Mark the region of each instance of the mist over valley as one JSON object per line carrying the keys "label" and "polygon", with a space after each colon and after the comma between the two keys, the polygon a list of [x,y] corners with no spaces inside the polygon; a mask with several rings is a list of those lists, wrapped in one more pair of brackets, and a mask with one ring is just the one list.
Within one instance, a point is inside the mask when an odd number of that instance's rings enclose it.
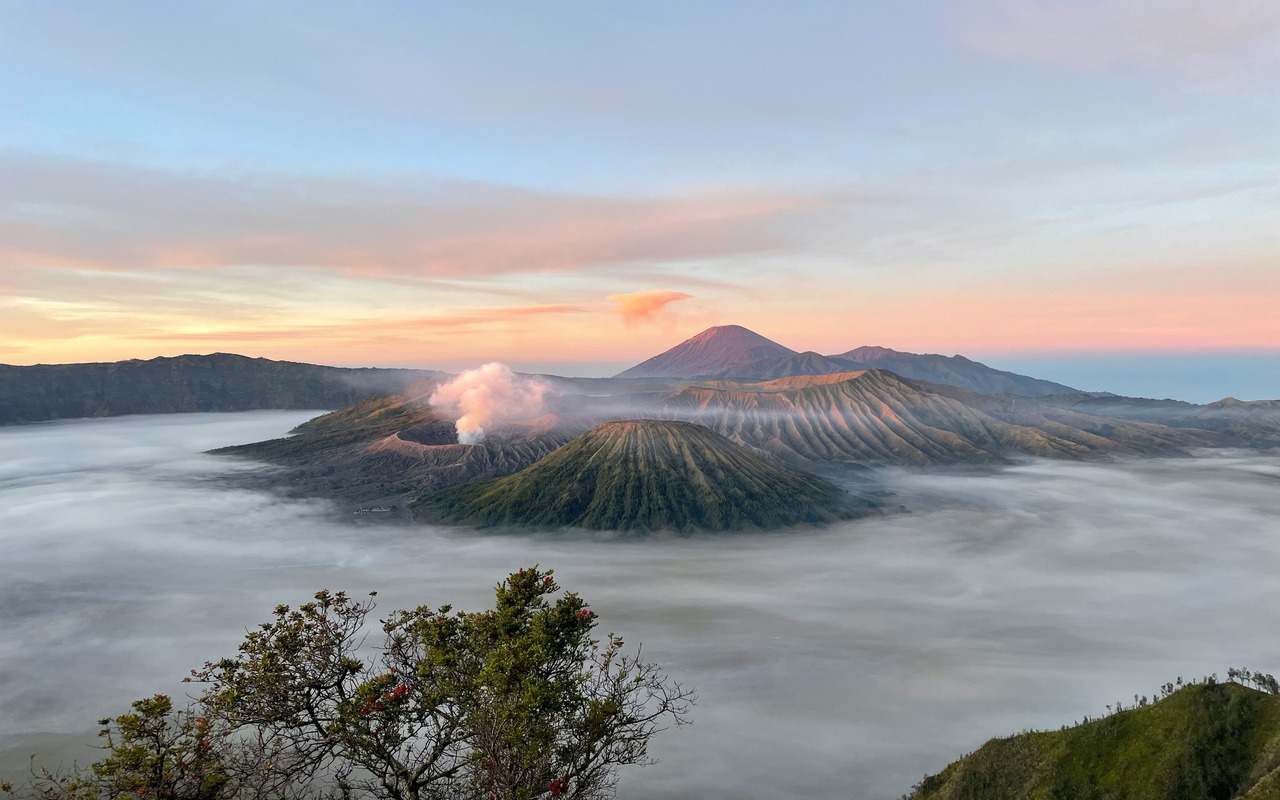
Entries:
{"label": "mist over valley", "polygon": [[535,563],[554,568],[561,583],[589,600],[603,622],[700,692],[692,726],[654,739],[659,766],[623,775],[623,797],[898,797],[920,778],[992,737],[1031,727],[1058,727],[1173,678],[1222,671],[1227,663],[1267,663],[1280,571],[1280,462],[1263,451],[1198,450],[1192,456],[1076,462],[1047,460],[935,470],[882,468],[876,479],[907,512],[782,532],[630,537],[583,533],[480,533],[461,527],[373,521],[329,500],[289,496],[242,481],[279,468],[202,451],[280,436],[317,412],[260,412],[87,419],[0,429],[0,523],[6,555],[0,563],[0,698],[4,773],[23,770],[35,745],[55,759],[93,760],[97,753],[46,733],[91,737],[90,722],[160,690],[182,695],[181,677],[206,659],[222,657],[278,603],[299,603],[321,588],[378,593],[383,610],[444,601],[475,609],[490,603],[488,587],[509,571]]}

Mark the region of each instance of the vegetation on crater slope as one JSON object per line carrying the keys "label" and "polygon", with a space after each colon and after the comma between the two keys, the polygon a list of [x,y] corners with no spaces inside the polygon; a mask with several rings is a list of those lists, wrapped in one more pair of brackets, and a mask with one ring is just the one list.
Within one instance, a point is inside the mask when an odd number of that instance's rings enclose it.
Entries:
{"label": "vegetation on crater slope", "polygon": [[775,464],[701,426],[683,422],[643,420],[600,424],[515,475],[460,486],[426,499],[422,506],[449,519],[486,526],[511,525],[546,528],[567,526],[602,530],[651,531],[731,530],[750,527],[765,529],[833,521],[867,513],[874,504],[852,497],[825,480]]}

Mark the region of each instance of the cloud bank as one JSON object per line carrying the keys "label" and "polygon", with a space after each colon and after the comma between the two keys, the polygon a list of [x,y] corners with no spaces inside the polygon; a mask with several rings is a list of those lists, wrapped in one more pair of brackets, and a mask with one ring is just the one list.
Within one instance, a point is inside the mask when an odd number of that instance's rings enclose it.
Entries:
{"label": "cloud bank", "polygon": [[460,443],[476,444],[484,441],[494,425],[531,420],[546,413],[546,398],[551,389],[549,385],[539,380],[516,374],[504,364],[492,362],[477,368],[464,371],[454,379],[440,386],[429,398],[430,404],[444,413],[456,416],[456,426]]}

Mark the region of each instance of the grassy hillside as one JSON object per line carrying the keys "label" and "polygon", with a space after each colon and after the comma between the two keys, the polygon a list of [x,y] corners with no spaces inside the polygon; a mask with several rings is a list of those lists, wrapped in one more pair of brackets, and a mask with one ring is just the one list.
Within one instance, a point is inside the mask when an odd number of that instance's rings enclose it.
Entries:
{"label": "grassy hillside", "polygon": [[643,420],[602,424],[569,442],[530,467],[512,476],[460,486],[428,499],[424,505],[450,519],[487,526],[514,525],[545,528],[567,526],[606,530],[729,530],[747,527],[768,528],[829,521],[865,514],[872,504],[856,500],[824,480],[773,464],[701,426],[680,422]]}
{"label": "grassy hillside", "polygon": [[1275,800],[1280,797],[1280,697],[1231,682],[1189,685],[1154,703],[1054,732],[1032,732],[988,742],[979,750],[924,780],[910,796],[910,800],[1227,800]]}

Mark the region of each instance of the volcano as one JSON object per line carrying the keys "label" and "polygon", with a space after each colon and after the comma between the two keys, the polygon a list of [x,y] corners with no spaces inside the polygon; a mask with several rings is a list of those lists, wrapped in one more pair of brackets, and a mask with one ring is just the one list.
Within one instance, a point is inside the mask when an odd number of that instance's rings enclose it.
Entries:
{"label": "volcano", "polygon": [[709,328],[665,352],[651,358],[615,376],[619,378],[647,378],[670,377],[685,378],[717,375],[737,369],[758,361],[797,355],[794,351],[737,324]]}
{"label": "volcano", "polygon": [[768,529],[846,519],[869,513],[874,503],[852,497],[826,480],[774,464],[702,426],[678,421],[634,420],[600,424],[520,472],[496,480],[480,481],[450,489],[427,499],[422,506],[450,520],[485,526],[508,525],[541,528],[571,527],[624,531]]}

